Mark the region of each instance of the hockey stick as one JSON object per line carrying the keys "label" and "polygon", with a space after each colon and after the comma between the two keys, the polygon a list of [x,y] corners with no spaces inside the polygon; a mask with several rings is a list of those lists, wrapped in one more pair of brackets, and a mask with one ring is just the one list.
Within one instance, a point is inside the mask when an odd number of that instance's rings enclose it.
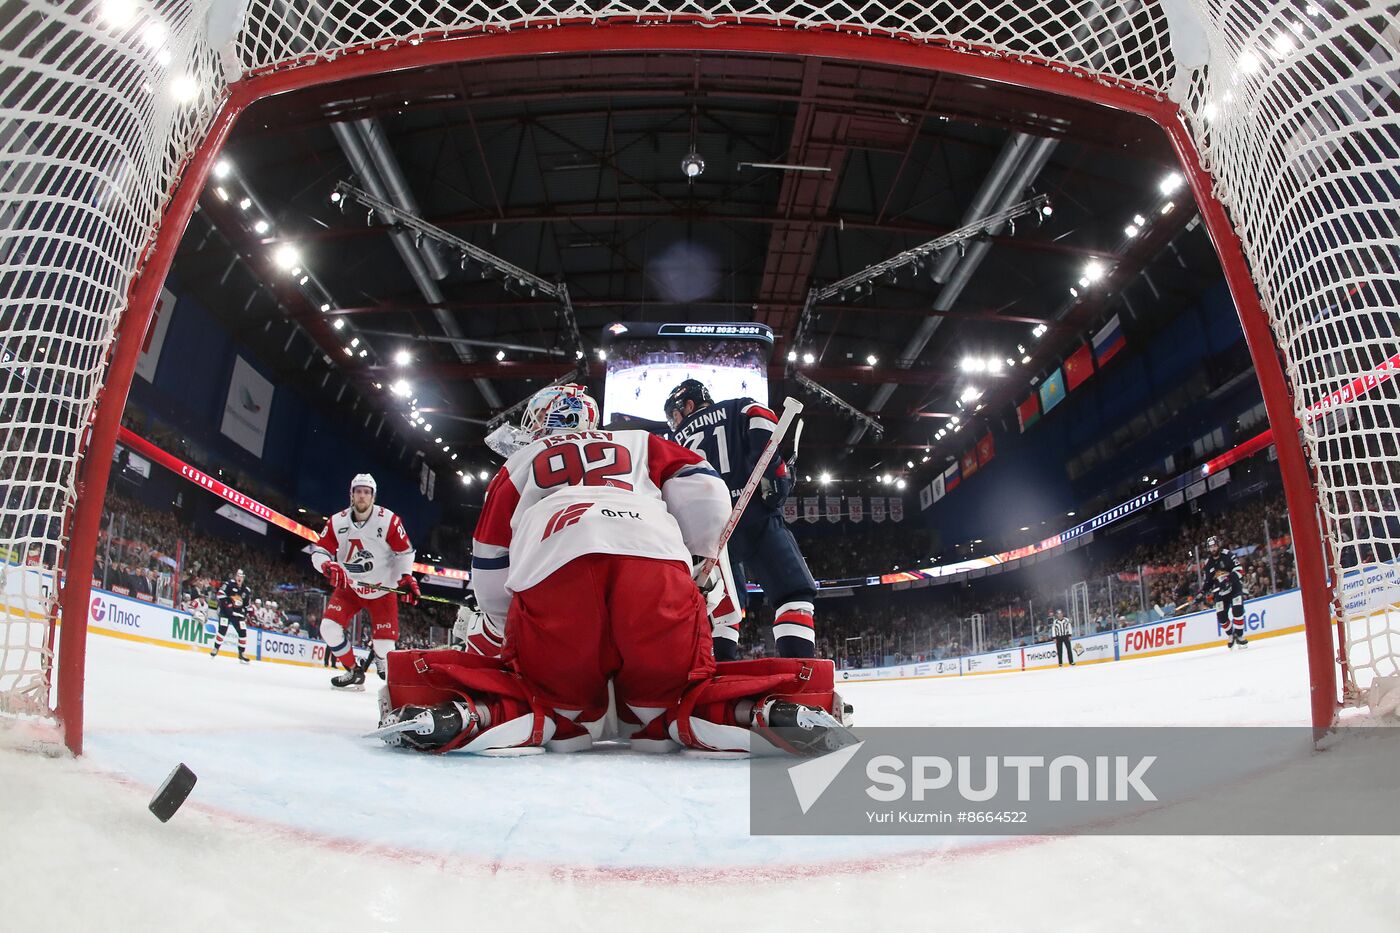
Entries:
{"label": "hockey stick", "polygon": [[750,476],[741,491],[718,541],[714,555],[705,558],[695,576],[696,580],[705,581],[719,562],[719,558],[762,479],[763,475],[774,456],[780,443],[796,417],[803,409],[803,403],[791,396],[784,400],[783,412],[768,442],[765,446]]}
{"label": "hockey stick", "polygon": [[[459,608],[464,608],[467,604],[454,600],[429,594],[419,593],[418,601],[429,601],[453,606]],[[355,583],[356,586],[362,586],[382,592],[403,596],[410,595],[405,591],[380,585],[363,583]]]}

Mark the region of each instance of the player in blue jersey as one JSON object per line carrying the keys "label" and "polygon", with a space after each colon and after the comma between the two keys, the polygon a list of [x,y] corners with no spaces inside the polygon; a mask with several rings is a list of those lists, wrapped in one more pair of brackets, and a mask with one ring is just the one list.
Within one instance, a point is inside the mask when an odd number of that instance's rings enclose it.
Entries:
{"label": "player in blue jersey", "polygon": [[[714,611],[714,654],[718,661],[738,658],[738,630],[744,576],[756,580],[776,609],[772,632],[780,657],[815,657],[813,606],[817,586],[780,511],[794,483],[789,468],[781,457],[774,457],[763,477],[759,495],[751,501],[727,546],[729,563],[737,572],[724,574],[727,594]],[[695,379],[686,379],[672,390],[665,404],[665,414],[675,442],[701,452],[726,482],[734,501],[749,478],[778,421],[775,414],[749,397],[715,402],[704,384]]]}

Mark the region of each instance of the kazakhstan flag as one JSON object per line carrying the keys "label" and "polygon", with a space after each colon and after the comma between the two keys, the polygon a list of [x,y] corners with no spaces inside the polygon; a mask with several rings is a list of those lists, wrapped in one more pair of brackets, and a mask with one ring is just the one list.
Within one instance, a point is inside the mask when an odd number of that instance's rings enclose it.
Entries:
{"label": "kazakhstan flag", "polygon": [[1039,389],[1040,393],[1042,411],[1047,413],[1066,396],[1063,376],[1061,368],[1056,368],[1053,372],[1042,384]]}

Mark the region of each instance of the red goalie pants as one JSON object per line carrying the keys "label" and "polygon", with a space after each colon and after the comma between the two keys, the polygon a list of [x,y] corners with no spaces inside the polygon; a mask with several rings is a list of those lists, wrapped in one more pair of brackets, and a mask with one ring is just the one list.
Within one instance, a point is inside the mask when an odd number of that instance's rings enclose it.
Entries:
{"label": "red goalie pants", "polygon": [[619,703],[640,707],[672,707],[690,684],[707,679],[715,670],[706,607],[684,563],[651,558],[594,554],[570,560],[534,587],[515,594],[509,612],[504,656],[535,690],[546,707],[582,711],[580,722],[599,719],[608,709],[608,680],[613,680]]}
{"label": "red goalie pants", "polygon": [[362,608],[368,612],[372,627],[373,639],[397,640],[399,623],[396,597],[391,593],[367,600],[349,588],[336,588],[326,606],[322,617],[340,624],[348,633],[351,621]]}

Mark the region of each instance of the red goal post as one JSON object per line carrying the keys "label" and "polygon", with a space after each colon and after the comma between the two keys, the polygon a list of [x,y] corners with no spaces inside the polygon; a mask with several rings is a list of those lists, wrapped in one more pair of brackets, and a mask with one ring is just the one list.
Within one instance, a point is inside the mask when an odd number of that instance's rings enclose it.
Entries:
{"label": "red goal post", "polygon": [[[271,0],[20,2],[0,33],[5,90],[0,96],[0,308],[5,499],[0,504],[0,571],[6,579],[0,613],[0,709],[43,713],[50,685],[69,748],[81,752],[84,655],[90,579],[115,435],[157,292],[219,149],[242,111],[260,98],[339,80],[447,62],[578,52],[642,50],[809,56],[963,74],[1047,91],[1150,117],[1169,137],[1226,271],[1277,440],[1307,620],[1313,722],[1322,728],[1377,676],[1398,673],[1400,621],[1394,572],[1398,379],[1298,427],[1307,408],[1369,372],[1394,351],[1400,260],[1396,181],[1400,110],[1393,3],[1290,3],[1249,0],[964,0],[874,5],[790,0],[578,3],[574,0],[452,4],[423,0],[361,0],[304,5]],[[60,618],[57,662],[48,649]]]}

